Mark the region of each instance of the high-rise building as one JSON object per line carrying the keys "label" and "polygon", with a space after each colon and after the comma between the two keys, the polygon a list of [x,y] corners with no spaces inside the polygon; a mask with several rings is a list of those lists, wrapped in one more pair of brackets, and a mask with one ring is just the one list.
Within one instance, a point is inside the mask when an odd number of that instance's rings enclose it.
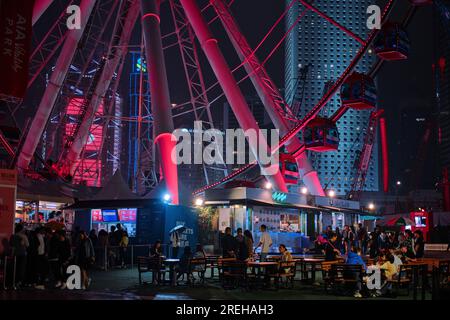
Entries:
{"label": "high-rise building", "polygon": [[439,114],[439,131],[438,133],[439,137],[440,159],[442,167],[450,169],[450,4],[445,1],[436,1],[435,6],[436,26],[437,30],[436,35],[437,51],[436,72],[435,76],[437,109]]}
{"label": "high-rise building", "polygon": [[[303,116],[317,104],[328,86],[342,74],[360,48],[360,44],[318,15],[309,10],[288,36],[286,44],[285,77],[285,94],[287,102],[294,105],[299,103],[299,115]],[[323,187],[335,190],[338,195],[346,195],[351,190],[352,182],[355,172],[355,159],[362,148],[370,114],[370,111],[363,111],[349,110],[337,123],[340,138],[339,151],[320,153],[310,152],[309,157],[318,173]],[[368,7],[373,4],[373,0],[341,0],[337,1],[316,1],[313,5],[321,11],[334,19],[362,38],[366,38],[370,30],[366,26],[368,16],[366,12]],[[377,191],[379,187],[378,139],[376,139],[372,153],[372,157],[366,179],[365,191]],[[324,108],[319,115],[323,117],[330,117],[341,105],[339,92],[337,93]],[[289,11],[286,21],[286,29],[290,28],[305,9],[298,1]],[[367,73],[375,60],[375,56],[370,50],[357,67],[355,71],[362,73]]]}

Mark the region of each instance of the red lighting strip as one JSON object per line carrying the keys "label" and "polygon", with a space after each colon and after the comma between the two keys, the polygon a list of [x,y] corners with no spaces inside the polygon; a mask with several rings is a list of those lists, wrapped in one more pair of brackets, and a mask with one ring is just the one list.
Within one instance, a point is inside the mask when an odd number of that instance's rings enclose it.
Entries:
{"label": "red lighting strip", "polygon": [[147,18],[149,17],[153,17],[156,18],[159,24],[161,23],[160,16],[156,14],[152,13],[148,13],[142,16],[142,21]]}
{"label": "red lighting strip", "polygon": [[382,153],[383,175],[383,189],[385,193],[387,193],[389,189],[389,174],[388,155],[387,134],[386,127],[386,123],[384,118],[380,118],[380,133],[382,149]]}

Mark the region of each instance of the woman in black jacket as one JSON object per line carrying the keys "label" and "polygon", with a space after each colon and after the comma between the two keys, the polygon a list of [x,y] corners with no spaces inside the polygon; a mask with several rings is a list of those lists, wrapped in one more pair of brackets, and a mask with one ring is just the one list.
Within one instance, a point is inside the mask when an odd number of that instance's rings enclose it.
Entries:
{"label": "woman in black jacket", "polygon": [[80,267],[82,274],[82,289],[84,290],[88,288],[90,284],[91,279],[89,278],[88,271],[90,267],[95,261],[95,255],[94,248],[91,241],[85,231],[80,231],[80,240],[76,250],[75,256],[75,260],[76,264]]}

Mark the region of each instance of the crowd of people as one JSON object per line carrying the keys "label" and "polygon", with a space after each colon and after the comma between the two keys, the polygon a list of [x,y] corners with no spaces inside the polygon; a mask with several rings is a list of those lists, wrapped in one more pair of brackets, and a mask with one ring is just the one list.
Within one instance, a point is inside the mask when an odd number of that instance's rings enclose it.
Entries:
{"label": "crowd of people", "polygon": [[[382,271],[382,277],[383,283],[380,289],[377,289],[374,295],[382,295],[389,294],[391,290],[389,281],[399,276],[400,267],[403,263],[423,258],[424,254],[425,243],[423,235],[421,231],[417,230],[413,232],[409,230],[394,232],[386,232],[377,226],[373,232],[368,233],[361,223],[356,230],[352,227],[345,225],[342,233],[337,227],[334,232],[329,225],[325,232],[317,236],[315,240],[315,248],[316,252],[325,253],[325,261],[332,261],[343,258],[347,264],[358,265],[362,265],[363,269],[367,271],[367,267],[362,256],[367,256],[375,262],[374,266]],[[355,297],[362,297],[361,293],[362,285],[361,281],[356,281],[356,288]]]}
{"label": "crowd of people", "polygon": [[[125,255],[128,244],[128,233],[120,224],[112,227],[109,233],[103,229],[98,232],[91,230],[89,234],[77,227],[69,236],[64,229],[55,230],[45,226],[38,226],[34,229],[25,228],[23,224],[16,224],[14,233],[11,237],[7,247],[5,248],[4,255],[15,258],[15,287],[19,289],[29,287],[41,290],[48,288],[55,288],[66,289],[67,271],[69,265],[78,265],[81,272],[81,289],[86,289],[90,286],[91,280],[89,276],[89,271],[96,261],[95,248],[108,248],[107,260],[108,266],[125,266]],[[97,257],[104,260],[105,254]]]}
{"label": "crowd of people", "polygon": [[366,228],[359,224],[357,230],[352,226],[345,225],[341,233],[338,227],[333,231],[331,226],[328,226],[323,234],[318,234],[314,242],[315,244],[315,250],[318,252],[324,252],[327,261],[336,259],[336,254],[348,254],[352,247],[360,249],[362,255],[368,255],[373,259],[378,257],[387,251],[393,249],[404,251],[409,258],[422,258],[424,253],[425,241],[422,233],[419,229],[414,232],[410,230],[406,230],[402,232],[387,232],[378,227],[371,233],[367,232]]}

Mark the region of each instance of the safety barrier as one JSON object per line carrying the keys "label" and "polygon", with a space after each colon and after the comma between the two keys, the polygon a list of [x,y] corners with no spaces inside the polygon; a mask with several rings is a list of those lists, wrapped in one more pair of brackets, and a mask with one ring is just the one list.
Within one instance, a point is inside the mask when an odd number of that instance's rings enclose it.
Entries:
{"label": "safety barrier", "polygon": [[5,256],[4,257],[0,257],[0,273],[1,287],[3,290],[7,290],[9,288],[15,288],[16,274],[16,257]]}

